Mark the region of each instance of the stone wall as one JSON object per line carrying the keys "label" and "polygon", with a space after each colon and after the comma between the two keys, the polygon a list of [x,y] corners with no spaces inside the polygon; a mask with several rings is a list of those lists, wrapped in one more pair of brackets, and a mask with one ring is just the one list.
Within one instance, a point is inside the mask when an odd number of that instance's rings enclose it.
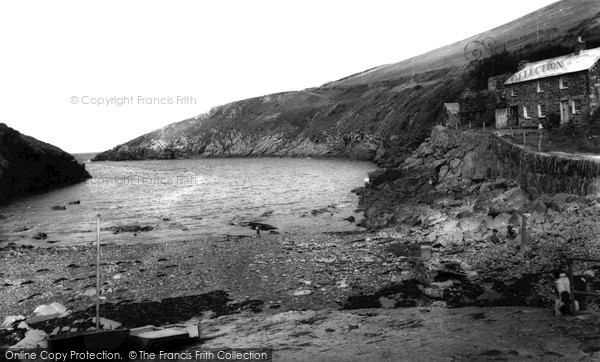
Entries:
{"label": "stone wall", "polygon": [[568,193],[582,195],[596,194],[600,192],[600,162],[589,159],[575,159],[525,150],[521,147],[494,135],[492,139],[492,148],[498,160],[497,168],[503,176],[513,179],[526,191],[531,194],[552,193]]}
{"label": "stone wall", "polygon": [[590,108],[590,116],[594,114],[600,107],[600,61],[591,69],[589,74],[590,76],[590,80],[589,84],[590,88],[589,92]]}

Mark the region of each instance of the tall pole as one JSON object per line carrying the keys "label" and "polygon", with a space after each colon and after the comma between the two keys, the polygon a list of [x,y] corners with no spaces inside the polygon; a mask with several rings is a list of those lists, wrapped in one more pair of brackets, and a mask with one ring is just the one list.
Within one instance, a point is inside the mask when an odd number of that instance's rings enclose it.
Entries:
{"label": "tall pole", "polygon": [[99,300],[100,278],[100,213],[97,216],[97,246],[96,269],[96,330],[98,331],[100,330],[99,311]]}

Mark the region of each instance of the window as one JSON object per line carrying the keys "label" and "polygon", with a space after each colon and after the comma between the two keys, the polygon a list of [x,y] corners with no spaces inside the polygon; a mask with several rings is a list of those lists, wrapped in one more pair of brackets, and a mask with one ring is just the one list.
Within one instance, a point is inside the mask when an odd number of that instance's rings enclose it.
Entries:
{"label": "window", "polygon": [[537,93],[542,93],[543,91],[539,80],[536,85],[536,89]]}
{"label": "window", "polygon": [[546,117],[546,105],[544,104],[538,104],[538,117],[540,118],[542,118]]}
{"label": "window", "polygon": [[512,97],[516,97],[517,95],[517,93],[514,87],[511,87],[510,92],[510,96]]}
{"label": "window", "polygon": [[524,118],[529,119],[531,118],[531,111],[530,106],[523,106],[523,114]]}
{"label": "window", "polygon": [[582,109],[582,100],[580,99],[576,99],[572,100],[572,113],[575,114],[580,114]]}
{"label": "window", "polygon": [[568,81],[566,77],[565,76],[561,76],[559,79],[559,87],[560,89],[564,89],[568,88]]}

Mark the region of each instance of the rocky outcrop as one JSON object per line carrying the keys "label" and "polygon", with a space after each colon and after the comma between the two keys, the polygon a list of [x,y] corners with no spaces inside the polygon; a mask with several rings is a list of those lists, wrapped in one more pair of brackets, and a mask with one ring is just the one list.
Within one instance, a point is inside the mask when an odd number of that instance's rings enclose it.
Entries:
{"label": "rocky outcrop", "polygon": [[594,195],[600,184],[600,164],[591,159],[577,159],[527,151],[516,145],[493,134],[482,132],[456,131],[437,126],[432,131],[430,137],[407,158],[400,168],[378,170],[371,174],[369,187],[357,190],[361,198],[361,205],[365,212],[364,227],[375,229],[395,225],[414,226],[414,219],[424,224],[444,222],[447,226],[442,228],[444,232],[453,232],[458,240],[463,236],[479,238],[489,236],[489,231],[495,228],[505,233],[508,223],[516,227],[521,224],[521,214],[530,213],[535,220],[544,220],[547,210],[561,213],[565,208],[565,200],[577,199],[577,195]]}
{"label": "rocky outcrop", "polygon": [[499,174],[498,160],[491,148],[489,135],[449,130],[441,126],[437,126],[432,130],[430,138],[420,145],[405,161],[401,167],[377,171],[370,175],[370,186],[357,191],[361,197],[361,207],[365,209],[365,217],[364,226],[370,229],[377,229],[391,225],[404,224],[412,228],[417,219],[422,222],[435,220],[443,216],[443,209],[451,209],[459,213],[466,210],[461,209],[466,197],[474,199],[467,201],[473,206],[477,201],[477,195],[481,195],[482,201],[478,204],[485,204],[484,199],[492,194],[497,196],[506,190],[518,186],[514,183],[505,179],[495,180]]}
{"label": "rocky outcrop", "polygon": [[20,133],[0,122],[0,203],[6,202],[17,197],[83,181],[92,177],[85,169],[84,165],[80,164],[69,154],[56,147]]}
{"label": "rocky outcrop", "polygon": [[[429,78],[423,77],[424,86],[414,82],[422,80],[418,77],[409,79],[400,79],[373,84],[339,88],[326,86],[308,90],[274,94],[235,102],[215,108],[205,114],[173,124],[149,133],[97,155],[93,161],[106,161],[210,157],[259,157],[263,156],[286,157],[341,157],[353,159],[372,160],[389,166],[398,163],[397,159],[421,142],[434,122],[442,116],[442,102],[456,97],[464,86],[462,78],[453,78],[445,81],[431,82]],[[441,79],[447,76],[447,72],[436,76]]]}

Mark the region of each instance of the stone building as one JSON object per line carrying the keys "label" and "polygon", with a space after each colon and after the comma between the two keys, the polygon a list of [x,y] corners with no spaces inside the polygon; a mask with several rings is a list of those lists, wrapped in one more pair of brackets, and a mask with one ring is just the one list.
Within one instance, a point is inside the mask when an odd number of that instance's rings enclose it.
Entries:
{"label": "stone building", "polygon": [[585,124],[589,122],[592,115],[600,107],[600,48],[585,50],[585,44],[579,39],[575,53],[531,63],[520,65],[519,71],[510,77],[504,84],[508,109],[508,120],[513,126],[530,127],[537,127],[538,123],[544,123],[551,119],[560,120],[560,124]]}
{"label": "stone building", "polygon": [[467,89],[459,96],[459,114],[462,125],[463,124],[478,128],[485,127],[492,127],[495,123],[495,109],[506,107],[503,91],[497,89],[491,90],[484,90],[477,92]]}
{"label": "stone building", "polygon": [[444,103],[445,112],[444,117],[444,127],[458,128],[460,124],[459,109],[459,103]]}

